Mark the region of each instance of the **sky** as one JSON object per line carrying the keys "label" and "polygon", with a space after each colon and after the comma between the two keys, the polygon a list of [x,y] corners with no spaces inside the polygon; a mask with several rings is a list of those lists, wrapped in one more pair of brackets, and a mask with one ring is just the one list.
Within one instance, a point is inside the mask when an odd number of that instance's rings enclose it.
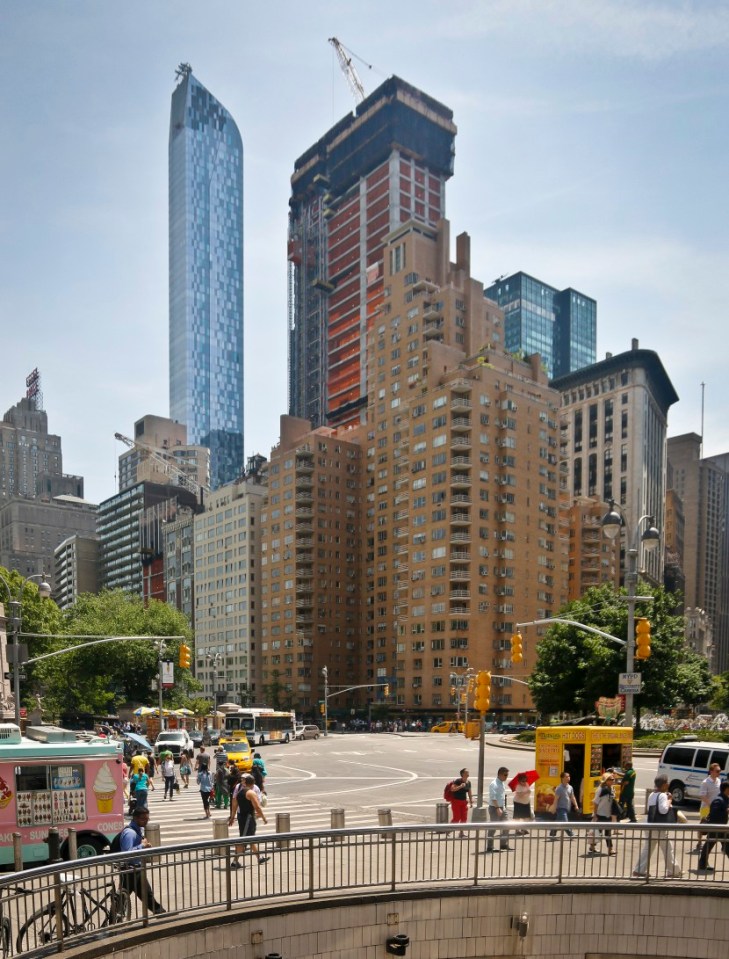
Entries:
{"label": "sky", "polygon": [[681,400],[669,412],[669,436],[702,429],[702,382],[705,386],[704,456],[729,451],[729,380],[726,281],[729,249],[728,122],[729,108],[729,0],[448,0],[253,2],[246,0],[124,0],[1,0],[0,16],[0,415],[24,396],[26,375],[38,367],[51,431],[63,437],[64,472],[84,475],[86,499],[99,502],[115,493],[118,455],[125,450],[113,433],[132,434],[134,421],[146,414],[168,415],[168,318],[167,155],[170,101],[178,63],[185,62],[235,118],[244,142],[245,453],[268,453],[279,437],[279,416],[286,412],[287,320],[286,277],[287,207],[294,160],[356,105],[327,38],[336,36],[351,52],[367,94],[394,73],[453,109],[458,129],[454,175],[445,194],[452,235],[470,233],[473,275],[488,285],[498,276],[523,270],[558,288],[574,287],[598,301],[598,358],[630,349],[632,338],[657,351]]}

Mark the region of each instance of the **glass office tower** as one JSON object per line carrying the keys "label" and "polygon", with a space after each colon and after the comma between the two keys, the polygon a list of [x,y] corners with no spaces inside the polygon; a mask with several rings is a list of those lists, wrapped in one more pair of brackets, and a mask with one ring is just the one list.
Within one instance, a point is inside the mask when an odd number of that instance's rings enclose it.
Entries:
{"label": "glass office tower", "polygon": [[594,363],[596,358],[596,301],[571,288],[560,291],[522,272],[501,278],[484,291],[484,295],[498,304],[504,311],[505,348],[509,353],[539,354],[550,378],[562,376]]}
{"label": "glass office tower", "polygon": [[213,489],[236,478],[243,470],[243,148],[240,134],[230,114],[193,75],[190,65],[182,64],[177,72],[179,82],[172,95],[169,146],[169,285],[170,307],[169,344],[170,382],[170,417],[186,425],[189,443],[208,447],[211,452],[211,484]]}

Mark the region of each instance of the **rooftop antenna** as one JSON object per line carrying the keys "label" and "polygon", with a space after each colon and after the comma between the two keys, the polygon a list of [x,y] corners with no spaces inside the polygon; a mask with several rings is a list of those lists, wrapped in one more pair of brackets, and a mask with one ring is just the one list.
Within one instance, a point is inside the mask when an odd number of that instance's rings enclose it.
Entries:
{"label": "rooftop antenna", "polygon": [[703,457],[704,433],[705,393],[705,383],[701,381],[701,432],[700,455],[701,460]]}

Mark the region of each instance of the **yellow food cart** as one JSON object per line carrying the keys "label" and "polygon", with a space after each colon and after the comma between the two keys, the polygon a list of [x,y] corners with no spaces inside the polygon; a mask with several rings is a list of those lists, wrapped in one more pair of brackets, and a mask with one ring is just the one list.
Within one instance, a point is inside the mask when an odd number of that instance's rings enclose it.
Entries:
{"label": "yellow food cart", "polygon": [[[581,811],[585,814],[592,815],[592,802],[602,774],[609,769],[622,770],[627,762],[632,761],[633,730],[629,727],[607,726],[551,726],[536,728],[536,767],[539,777],[535,785],[535,813],[537,817],[544,816],[554,800],[555,790],[560,781],[561,773],[567,770]],[[619,791],[616,787],[616,799]]]}

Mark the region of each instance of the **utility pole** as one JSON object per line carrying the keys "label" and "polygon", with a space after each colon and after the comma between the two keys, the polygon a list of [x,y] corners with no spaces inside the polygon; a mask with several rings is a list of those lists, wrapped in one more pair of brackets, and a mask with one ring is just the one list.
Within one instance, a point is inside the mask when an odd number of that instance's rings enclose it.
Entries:
{"label": "utility pole", "polygon": [[328,682],[328,666],[323,666],[321,671],[324,681],[324,721],[325,725],[324,732],[324,737],[328,736]]}

